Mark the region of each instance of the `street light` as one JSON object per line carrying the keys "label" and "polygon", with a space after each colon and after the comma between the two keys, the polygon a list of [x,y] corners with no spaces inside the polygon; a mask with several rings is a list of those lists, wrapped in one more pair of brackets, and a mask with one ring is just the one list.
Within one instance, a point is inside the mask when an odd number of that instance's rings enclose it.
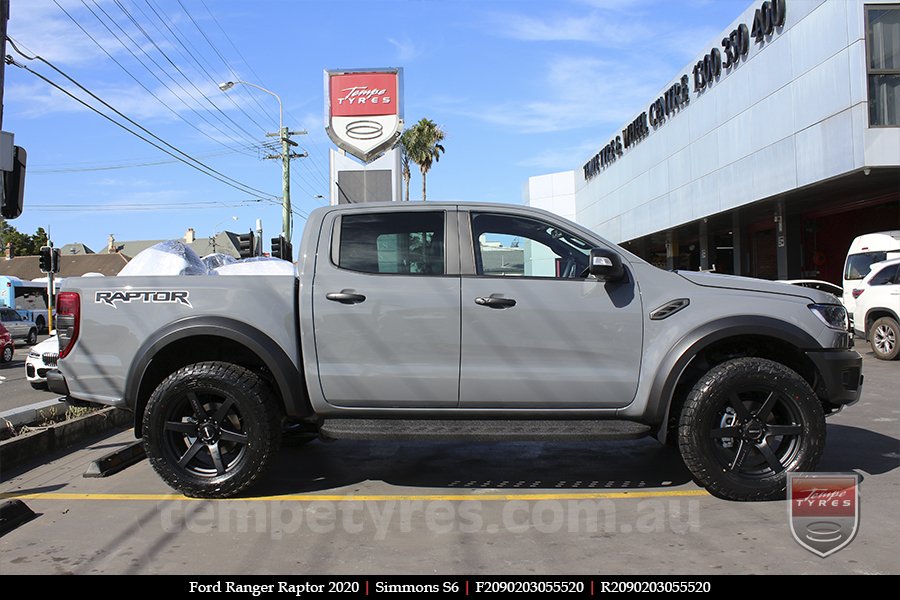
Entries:
{"label": "street light", "polygon": [[279,130],[277,134],[266,133],[270,137],[279,137],[282,144],[282,155],[272,155],[265,158],[281,158],[283,170],[282,225],[282,234],[286,241],[290,242],[292,231],[292,217],[290,195],[290,159],[300,156],[291,152],[290,147],[298,145],[290,140],[290,134],[301,134],[306,132],[290,132],[283,125],[283,105],[280,97],[275,93],[261,86],[248,82],[238,80],[223,82],[217,85],[222,92],[227,92],[237,84],[249,86],[264,92],[276,98],[279,106]]}

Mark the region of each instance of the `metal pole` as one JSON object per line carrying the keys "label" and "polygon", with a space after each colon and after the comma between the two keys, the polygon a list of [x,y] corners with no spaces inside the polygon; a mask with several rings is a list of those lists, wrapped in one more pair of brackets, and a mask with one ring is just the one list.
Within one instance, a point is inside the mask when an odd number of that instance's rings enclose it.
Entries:
{"label": "metal pole", "polygon": [[283,199],[282,204],[283,212],[282,216],[283,226],[283,234],[286,241],[291,242],[292,226],[292,216],[290,194],[290,165],[291,151],[289,143],[289,133],[286,127],[280,128],[282,147],[283,185]]}
{"label": "metal pole", "polygon": [[51,268],[48,274],[48,322],[48,328],[47,329],[48,333],[53,330],[53,310],[55,305],[54,296],[55,290],[54,286],[53,257],[53,243],[50,239],[50,228],[48,224],[47,231],[48,245],[51,249],[50,253],[51,257]]}

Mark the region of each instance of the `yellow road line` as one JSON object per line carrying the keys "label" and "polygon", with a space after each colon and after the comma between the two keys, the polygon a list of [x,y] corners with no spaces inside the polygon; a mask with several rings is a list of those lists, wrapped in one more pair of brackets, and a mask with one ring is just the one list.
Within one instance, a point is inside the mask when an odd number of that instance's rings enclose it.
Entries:
{"label": "yellow road line", "polygon": [[[500,494],[496,493],[440,494],[341,495],[309,494],[293,494],[269,496],[225,499],[224,501],[265,502],[278,501],[307,502],[428,501],[514,501],[619,499],[681,497],[710,496],[706,490],[667,490],[660,491],[582,492],[558,493],[524,493]],[[107,494],[50,492],[46,493],[9,492],[0,494],[0,499],[45,500],[145,501],[204,501],[204,499],[190,498],[176,494]]]}

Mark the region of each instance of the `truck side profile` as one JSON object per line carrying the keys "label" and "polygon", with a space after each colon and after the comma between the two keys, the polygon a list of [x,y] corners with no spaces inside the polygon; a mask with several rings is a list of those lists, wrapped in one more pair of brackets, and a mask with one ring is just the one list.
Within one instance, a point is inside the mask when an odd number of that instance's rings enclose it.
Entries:
{"label": "truck side profile", "polygon": [[695,480],[716,495],[738,501],[783,497],[788,471],[813,471],[825,445],[825,417],[860,399],[862,381],[860,356],[852,350],[846,312],[829,293],[729,275],[662,271],[582,227],[545,211],[512,205],[428,203],[390,203],[319,208],[309,216],[301,243],[296,276],[68,278],[58,303],[60,342],[59,372],[47,378],[51,389],[78,399],[134,410],[136,436],[142,439],[153,467],[169,485],[192,497],[228,497],[240,493],[260,477],[276,453],[285,431],[338,439],[383,439],[556,440],[631,439],[649,435],[678,448]]}

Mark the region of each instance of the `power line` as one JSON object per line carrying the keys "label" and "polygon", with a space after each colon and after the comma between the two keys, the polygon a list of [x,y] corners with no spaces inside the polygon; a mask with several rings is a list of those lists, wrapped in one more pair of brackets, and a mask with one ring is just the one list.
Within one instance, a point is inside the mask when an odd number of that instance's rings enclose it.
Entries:
{"label": "power line", "polygon": [[[122,39],[87,3],[86,0],[81,0],[82,3],[91,13],[107,30],[132,56],[152,76],[188,109],[199,117],[208,125],[233,142],[240,144],[246,144],[246,140],[241,140],[239,135],[235,132],[222,130],[217,124],[210,121],[205,115],[189,104],[171,87],[156,74]],[[145,56],[176,86],[193,101],[199,104],[198,100],[167,71],[120,25],[108,14],[104,8],[93,0],[95,5],[118,30],[127,37],[130,42]],[[250,146],[256,145],[256,141],[251,138]]]}
{"label": "power line", "polygon": [[[28,172],[32,174],[54,174],[108,171],[153,166],[157,166],[176,163],[179,161],[174,160],[148,160],[144,162],[93,164],[93,166],[73,166],[57,165],[52,167],[48,166],[33,166],[29,167]],[[203,155],[197,155],[201,158],[206,158],[225,155],[234,152],[216,152]]]}
{"label": "power line", "polygon": [[62,205],[46,204],[30,205],[29,210],[44,212],[84,212],[87,208],[92,212],[150,212],[176,210],[203,210],[211,208],[240,208],[250,206],[247,202],[239,203],[212,202],[208,203],[189,204],[153,205],[80,204]]}
{"label": "power line", "polygon": [[255,142],[255,136],[244,128],[228,114],[221,110],[221,108],[198,87],[168,55],[147,32],[141,25],[124,6],[119,0],[114,0],[115,3],[131,22],[177,72],[205,99],[208,104],[214,108],[216,112],[229,121],[242,132],[251,140]]}
{"label": "power line", "polygon": [[[209,81],[217,86],[219,82],[200,61],[196,55],[196,51],[192,53],[165,19],[147,2],[147,5],[153,13],[158,21],[163,25],[170,35],[167,35],[145,11],[136,2],[134,5],[148,22],[152,23],[157,32],[167,41],[171,42],[174,40],[173,46],[183,58],[194,63],[206,76]],[[261,124],[240,105],[229,93],[224,96],[233,106],[239,110],[250,120],[266,133],[267,128]]]}
{"label": "power line", "polygon": [[[205,0],[200,0],[204,7],[218,28],[223,34],[230,44],[247,67],[260,84],[266,87],[265,82],[253,68],[214,15],[206,4]],[[317,154],[325,154],[313,138],[308,138],[316,149],[316,153],[309,154],[310,160],[316,171],[310,170],[310,172],[318,175],[326,187],[329,185],[329,179],[326,175],[326,170],[318,159]],[[226,66],[236,78],[240,78],[224,57],[204,33],[204,37]],[[289,111],[286,111],[287,116],[293,120],[298,121]],[[188,12],[188,15],[200,31],[202,35],[203,33],[193,18]],[[256,101],[259,106],[259,103],[255,96],[251,95]],[[179,4],[184,8],[183,4],[179,0]]]}
{"label": "power line", "polygon": [[8,38],[13,49],[27,60],[39,60],[67,79],[89,95],[127,121],[163,144],[186,158],[186,160],[122,124],[36,71],[32,70],[28,66],[17,62],[9,56],[6,59],[8,63],[23,69],[39,78],[104,118],[167,154],[200,172],[205,174],[247,194],[260,199],[274,196],[236,180],[223,174],[155,135],[144,127],[116,109],[45,59],[39,56],[30,57],[22,52],[11,38]]}
{"label": "power line", "polygon": [[[247,60],[241,52],[238,46],[234,43],[232,39],[206,4],[204,0],[200,1],[213,21],[254,77],[265,87],[262,79]],[[266,111],[260,102],[256,95],[251,94],[248,90],[244,91],[252,98],[263,114],[267,114],[271,119],[271,114]],[[230,64],[225,61],[225,65],[235,78],[240,78]],[[144,0],[149,4],[150,0]]]}
{"label": "power line", "polygon": [[[238,142],[242,145],[238,147],[232,146],[212,136],[187,119],[180,113],[172,108],[142,82],[126,67],[118,60],[88,31],[62,6],[55,0],[53,1],[61,11],[99,48],[117,65],[142,88],[154,98],[171,113],[201,134],[224,147],[250,155],[246,148],[243,146],[243,142]],[[105,23],[101,22],[113,36],[114,34]],[[136,59],[138,58],[126,47]],[[142,66],[146,69],[148,68],[141,62]],[[100,18],[94,13],[94,17]],[[190,110],[192,108],[185,103]],[[118,41],[124,45],[119,38]],[[87,7],[89,11],[91,7]],[[234,138],[230,138],[234,142]]]}

